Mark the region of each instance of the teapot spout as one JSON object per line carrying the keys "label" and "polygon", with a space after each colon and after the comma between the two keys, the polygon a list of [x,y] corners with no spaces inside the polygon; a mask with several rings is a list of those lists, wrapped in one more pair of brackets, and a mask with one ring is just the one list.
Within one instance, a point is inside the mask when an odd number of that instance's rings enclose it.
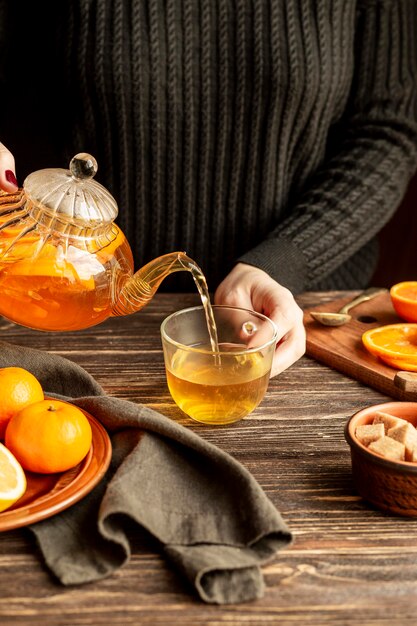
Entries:
{"label": "teapot spout", "polygon": [[201,271],[192,259],[187,256],[185,252],[174,252],[159,257],[151,261],[140,269],[124,283],[112,308],[112,316],[122,316],[131,314],[136,312],[143,308],[152,298],[163,280],[172,273],[180,271],[188,271],[192,273],[195,271]]}

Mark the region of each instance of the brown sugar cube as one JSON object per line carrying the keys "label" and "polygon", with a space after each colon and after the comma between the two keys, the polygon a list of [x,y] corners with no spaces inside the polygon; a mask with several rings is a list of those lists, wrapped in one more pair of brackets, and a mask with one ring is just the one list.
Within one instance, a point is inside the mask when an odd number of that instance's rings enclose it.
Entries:
{"label": "brown sugar cube", "polygon": [[383,423],[385,428],[385,433],[387,434],[389,429],[402,425],[409,423],[405,420],[384,412],[377,411],[374,415],[372,424]]}
{"label": "brown sugar cube", "polygon": [[389,437],[385,436],[375,441],[370,443],[368,449],[386,458],[392,460],[405,461],[405,445]]}
{"label": "brown sugar cube", "polygon": [[407,422],[407,423],[403,425],[397,426],[388,430],[388,436],[404,444],[405,446],[405,458],[407,461],[411,460],[414,447],[417,447],[417,431],[411,423]]}
{"label": "brown sugar cube", "polygon": [[357,438],[363,445],[367,446],[373,441],[375,441],[384,436],[385,432],[383,423],[379,423],[377,424],[369,424],[361,425],[356,428],[355,434]]}

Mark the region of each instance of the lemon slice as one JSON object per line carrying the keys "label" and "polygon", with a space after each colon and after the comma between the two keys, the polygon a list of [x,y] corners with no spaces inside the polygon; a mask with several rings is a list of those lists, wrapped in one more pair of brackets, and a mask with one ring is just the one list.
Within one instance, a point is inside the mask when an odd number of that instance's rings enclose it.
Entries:
{"label": "lemon slice", "polygon": [[14,456],[4,445],[0,443],[0,512],[10,507],[15,502],[25,493],[27,485],[25,474],[20,464]]}

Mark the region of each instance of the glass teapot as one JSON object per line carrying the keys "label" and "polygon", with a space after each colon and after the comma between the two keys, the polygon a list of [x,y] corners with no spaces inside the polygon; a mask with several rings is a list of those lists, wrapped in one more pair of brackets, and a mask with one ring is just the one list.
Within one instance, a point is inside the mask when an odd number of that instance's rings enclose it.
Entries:
{"label": "glass teapot", "polygon": [[71,161],[69,169],[45,169],[30,174],[24,181],[23,189],[15,194],[0,193],[0,314],[16,323],[36,329],[49,331],[82,329],[99,323],[110,316],[131,314],[139,310],[150,301],[163,279],[173,272],[186,270],[191,272],[201,293],[204,276],[196,264],[184,252],[174,252],[157,258],[134,273],[133,258],[130,247],[123,233],[114,222],[118,212],[116,201],[105,188],[93,179],[97,171],[97,163],[91,155],[79,153]]}

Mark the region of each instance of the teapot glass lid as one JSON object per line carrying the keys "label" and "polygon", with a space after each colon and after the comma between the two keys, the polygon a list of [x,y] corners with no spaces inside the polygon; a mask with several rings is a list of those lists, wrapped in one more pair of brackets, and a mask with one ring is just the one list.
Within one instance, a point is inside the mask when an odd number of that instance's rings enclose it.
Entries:
{"label": "teapot glass lid", "polygon": [[32,202],[36,207],[45,211],[52,216],[58,216],[68,222],[92,226],[113,222],[117,216],[118,210],[116,201],[106,188],[93,179],[99,168],[94,157],[86,153],[79,153],[72,158],[68,169],[52,168],[39,170],[28,175],[24,182],[23,187],[28,200]]}

